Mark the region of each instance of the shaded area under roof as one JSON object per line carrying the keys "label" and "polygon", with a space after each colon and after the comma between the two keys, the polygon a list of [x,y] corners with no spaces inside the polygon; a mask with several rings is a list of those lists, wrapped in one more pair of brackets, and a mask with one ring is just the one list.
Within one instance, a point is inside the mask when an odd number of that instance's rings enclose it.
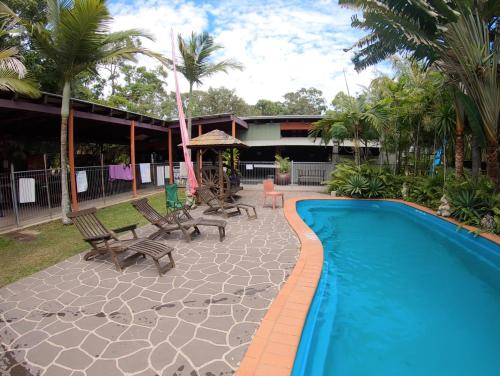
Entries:
{"label": "shaded area under roof", "polygon": [[249,147],[246,144],[239,140],[220,130],[216,129],[197,137],[191,139],[188,148],[194,149],[209,148],[215,149],[220,148],[245,148]]}
{"label": "shaded area under roof", "polygon": [[[136,121],[136,127],[162,132],[167,132],[168,127],[165,121],[161,119],[107,106],[73,98],[71,100],[71,107],[74,112],[75,119],[80,119],[97,122],[120,125],[130,125],[132,121]],[[35,120],[40,116],[59,116],[62,99],[60,95],[43,92],[40,98],[31,98],[7,92],[0,92],[0,110],[2,113],[3,120],[8,121],[11,113],[13,112],[12,121],[18,121],[19,111],[23,112],[23,120],[31,116]]]}

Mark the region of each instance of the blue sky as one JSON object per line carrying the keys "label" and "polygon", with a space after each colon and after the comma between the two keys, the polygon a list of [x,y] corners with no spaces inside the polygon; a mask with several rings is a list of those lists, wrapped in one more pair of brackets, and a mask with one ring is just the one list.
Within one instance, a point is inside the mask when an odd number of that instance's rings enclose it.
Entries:
{"label": "blue sky", "polygon": [[[235,58],[245,66],[243,71],[217,75],[206,80],[201,88],[225,86],[236,90],[237,94],[253,105],[260,98],[281,100],[284,93],[306,87],[315,87],[323,91],[326,98],[330,101],[336,93],[345,89],[344,70],[347,76],[351,92],[359,91],[382,71],[388,72],[386,64],[358,73],[354,71],[350,54],[342,50],[351,46],[363,34],[349,26],[353,11],[339,7],[336,0],[299,1],[291,0],[233,0],[190,1],[182,0],[171,1],[163,0],[110,0],[109,5],[114,18],[113,29],[141,28],[154,35],[156,41],[144,43],[149,47],[170,56],[170,29],[187,36],[192,31],[209,31],[218,43],[224,46],[218,58]],[[144,59],[139,63],[154,67],[155,61]],[[172,89],[171,76],[167,85]],[[181,86],[185,89],[186,83],[181,81]]]}

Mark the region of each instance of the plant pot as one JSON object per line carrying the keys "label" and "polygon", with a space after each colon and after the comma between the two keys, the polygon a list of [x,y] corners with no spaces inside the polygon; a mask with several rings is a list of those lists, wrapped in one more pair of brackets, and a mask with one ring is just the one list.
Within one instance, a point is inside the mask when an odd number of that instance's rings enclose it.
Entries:
{"label": "plant pot", "polygon": [[276,175],[275,180],[275,184],[280,185],[286,185],[290,184],[291,179],[291,175],[289,172],[285,173],[283,173],[277,172]]}

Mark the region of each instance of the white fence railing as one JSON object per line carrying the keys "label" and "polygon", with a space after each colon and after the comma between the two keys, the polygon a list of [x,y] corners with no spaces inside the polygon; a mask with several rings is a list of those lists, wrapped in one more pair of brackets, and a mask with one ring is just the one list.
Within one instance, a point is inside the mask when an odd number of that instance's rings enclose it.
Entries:
{"label": "white fence railing", "polygon": [[274,161],[243,161],[239,163],[239,169],[241,176],[241,182],[244,184],[259,184],[265,179],[271,179],[278,183],[285,184],[290,184],[308,186],[319,186],[324,181],[329,179],[333,167],[331,162],[299,162],[291,161],[288,173],[280,174]]}
{"label": "white fence railing", "polygon": [[[10,173],[0,174],[0,229],[24,225],[34,221],[54,218],[60,215],[61,197],[61,173],[58,167],[38,170],[18,171],[11,169]],[[131,170],[123,172],[121,176],[114,176],[110,164],[100,166],[84,166],[75,168],[78,207],[100,206],[115,202],[122,198],[129,198],[132,194]],[[162,190],[165,182],[169,180],[169,173],[168,162],[164,163],[146,163],[146,172],[141,171],[141,164],[136,164],[136,179],[138,192]],[[173,163],[174,179],[181,186],[184,181],[179,162]]]}
{"label": "white fence railing", "polygon": [[[0,229],[19,226],[46,219],[55,218],[60,215],[61,195],[61,178],[60,169],[54,168],[37,170],[16,171],[12,169],[10,173],[0,175]],[[132,191],[132,181],[125,175],[117,177],[111,170],[111,166],[107,165],[77,167],[75,171],[77,186],[77,198],[80,208],[106,205],[124,199],[130,198]],[[278,183],[302,185],[306,186],[319,185],[330,177],[332,169],[331,163],[315,162],[291,162],[290,170],[283,180],[277,181],[284,176],[279,175],[274,161],[243,161],[238,163],[242,184],[260,184],[265,179],[272,179]],[[165,183],[169,181],[169,173],[168,162],[162,163],[148,163],[143,166],[136,164],[136,179],[138,192],[162,190]],[[186,172],[180,162],[173,162],[174,182],[181,186],[185,183]]]}

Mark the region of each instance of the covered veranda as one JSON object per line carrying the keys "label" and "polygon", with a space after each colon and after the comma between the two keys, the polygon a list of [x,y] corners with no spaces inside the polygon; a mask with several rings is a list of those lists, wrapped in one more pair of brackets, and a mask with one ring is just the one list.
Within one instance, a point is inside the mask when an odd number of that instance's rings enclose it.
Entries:
{"label": "covered veranda", "polygon": [[[175,147],[180,141],[179,123],[177,119],[165,120],[76,99],[72,99],[68,130],[69,179],[72,209],[76,210],[83,206],[100,206],[125,200],[146,192],[161,189],[164,180],[173,183],[183,154]],[[2,161],[0,165],[0,231],[43,220],[55,218],[59,215],[60,195],[59,151],[60,133],[60,114],[61,96],[44,92],[38,100],[6,93],[0,93],[0,157]],[[246,122],[230,114],[193,118],[193,136],[198,135],[213,129],[222,129],[235,135],[237,127],[246,127]],[[20,203],[19,179],[35,179],[34,203]],[[112,180],[108,174],[109,165],[122,164],[130,165],[132,174],[130,180]],[[151,164],[151,181],[147,184],[141,179],[140,164]],[[80,172],[86,173],[88,188],[83,192],[78,188],[77,179]]]}

